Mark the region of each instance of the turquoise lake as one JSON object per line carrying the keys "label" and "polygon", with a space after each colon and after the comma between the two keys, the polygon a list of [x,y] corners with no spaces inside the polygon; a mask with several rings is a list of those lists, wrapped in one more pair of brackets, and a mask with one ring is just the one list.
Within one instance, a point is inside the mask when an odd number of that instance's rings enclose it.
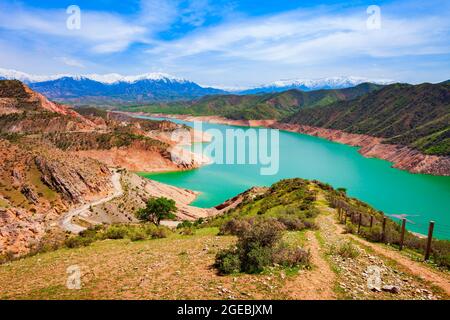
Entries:
{"label": "turquoise lake", "polygon": [[[430,219],[436,222],[434,235],[439,238],[450,239],[450,177],[442,177],[410,173],[392,168],[390,163],[383,160],[366,158],[359,154],[357,148],[302,134],[280,131],[279,140],[279,172],[274,175],[260,175],[260,165],[215,164],[207,165],[195,170],[182,172],[143,174],[143,176],[172,185],[197,191],[201,193],[192,205],[203,207],[212,207],[254,186],[268,186],[281,179],[298,177],[308,179],[316,179],[331,184],[334,188],[341,187],[346,188],[348,195],[355,197],[390,215],[407,215],[409,230],[426,234]],[[203,123],[203,130],[212,128],[223,131],[237,127],[207,123]],[[171,121],[192,126],[193,123],[171,119]],[[248,131],[248,127],[238,127]]]}

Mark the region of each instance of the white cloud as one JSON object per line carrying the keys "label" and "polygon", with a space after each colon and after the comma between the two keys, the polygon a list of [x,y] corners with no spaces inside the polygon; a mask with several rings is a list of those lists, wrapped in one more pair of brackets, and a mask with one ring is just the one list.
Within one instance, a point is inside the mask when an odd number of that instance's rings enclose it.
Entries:
{"label": "white cloud", "polygon": [[[228,86],[250,86],[263,82],[269,82],[284,78],[316,78],[343,75],[355,75],[374,78],[388,78],[409,81],[419,78],[429,80],[441,80],[447,76],[450,66],[444,61],[450,52],[450,21],[444,14],[450,7],[448,1],[432,0],[426,6],[418,0],[393,0],[397,7],[382,6],[382,30],[366,30],[366,7],[347,9],[336,7],[320,7],[255,17],[247,16],[233,8],[222,8],[223,2],[219,3],[209,0],[141,0],[139,10],[133,14],[122,15],[110,12],[82,10],[81,30],[67,30],[66,25],[67,14],[65,9],[36,9],[17,2],[0,0],[0,67],[12,68],[33,73],[72,73],[83,67],[91,72],[103,73],[120,72],[125,74],[158,71],[174,74],[203,83],[218,83]],[[174,40],[166,40],[159,38],[162,32]],[[428,68],[425,62],[434,62]]]}
{"label": "white cloud", "polygon": [[69,57],[56,57],[55,60],[63,62],[66,65],[70,67],[83,68],[87,67],[80,61],[76,59]]}
{"label": "white cloud", "polygon": [[92,51],[100,53],[107,53],[120,51],[125,49],[131,44],[135,42],[146,42],[150,29],[133,23],[122,17],[111,13],[81,10],[81,29],[69,30],[66,26],[66,22],[69,17],[65,10],[61,9],[48,10],[34,9],[18,5],[0,5],[0,28],[16,32],[20,32],[23,37],[29,36],[32,40],[34,35],[43,35],[53,37],[58,37],[62,40],[67,39],[73,41],[77,41],[88,46]]}
{"label": "white cloud", "polygon": [[[395,16],[383,15],[381,30],[367,30],[366,25],[366,18],[365,11],[336,14],[314,10],[309,12],[305,11],[294,11],[290,13],[229,23],[201,30],[176,41],[160,43],[157,47],[153,48],[149,53],[161,55],[172,59],[204,54],[209,52],[218,55],[256,61],[265,61],[287,63],[304,63],[359,56],[378,57],[391,57],[407,55],[440,54],[450,52],[450,44],[441,37],[449,38],[450,23],[447,17],[427,16],[417,18],[413,21]],[[444,31],[440,36],[436,34],[437,30]]]}

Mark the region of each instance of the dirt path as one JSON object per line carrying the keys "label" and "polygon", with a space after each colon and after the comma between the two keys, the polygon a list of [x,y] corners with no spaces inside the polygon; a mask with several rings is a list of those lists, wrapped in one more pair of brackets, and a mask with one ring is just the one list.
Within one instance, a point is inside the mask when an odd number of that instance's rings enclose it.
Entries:
{"label": "dirt path", "polygon": [[420,262],[415,261],[401,254],[401,253],[385,247],[380,244],[372,243],[355,235],[349,234],[344,234],[344,229],[342,225],[338,224],[334,218],[337,214],[336,210],[328,207],[326,210],[330,215],[326,217],[336,230],[336,233],[340,234],[345,238],[350,239],[363,246],[370,248],[375,253],[383,257],[394,261],[401,267],[402,271],[413,275],[438,287],[445,292],[447,296],[450,296],[450,276],[442,272],[435,271]]}
{"label": "dirt path", "polygon": [[450,297],[450,276],[440,273],[434,271],[428,267],[423,265],[419,262],[414,261],[411,259],[402,255],[401,253],[393,251],[392,249],[386,248],[374,243],[369,242],[358,237],[354,235],[347,235],[347,236],[361,244],[370,248],[378,254],[395,261],[404,268],[407,272],[412,274],[418,277],[435,285],[441,289]]}
{"label": "dirt path", "polygon": [[88,211],[91,206],[96,206],[110,201],[114,199],[123,195],[123,189],[120,181],[121,179],[121,175],[118,171],[114,171],[111,180],[114,190],[113,194],[101,199],[91,202],[85,204],[80,207],[71,210],[64,214],[60,222],[60,226],[65,230],[77,234],[86,229],[87,228],[74,224],[72,221],[73,217],[81,215],[87,211]]}
{"label": "dirt path", "polygon": [[306,248],[310,250],[313,267],[313,270],[301,271],[303,272],[294,279],[296,280],[288,281],[284,289],[286,291],[290,298],[298,300],[332,300],[336,299],[336,295],[333,290],[334,283],[336,278],[335,274],[331,269],[329,263],[324,259],[322,249],[315,235],[312,231],[308,231],[307,236],[308,244]]}

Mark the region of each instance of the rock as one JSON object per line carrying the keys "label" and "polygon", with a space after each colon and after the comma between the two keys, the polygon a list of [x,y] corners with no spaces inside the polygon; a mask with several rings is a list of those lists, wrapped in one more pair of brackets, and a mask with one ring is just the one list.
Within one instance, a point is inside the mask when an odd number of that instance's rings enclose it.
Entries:
{"label": "rock", "polygon": [[397,294],[400,292],[400,288],[396,286],[392,285],[386,285],[382,287],[382,291],[388,292],[392,293]]}
{"label": "rock", "polygon": [[31,202],[35,204],[37,204],[39,200],[37,199],[39,199],[37,195],[32,188],[28,185],[23,185],[25,186],[22,186],[21,190],[20,190],[23,195]]}

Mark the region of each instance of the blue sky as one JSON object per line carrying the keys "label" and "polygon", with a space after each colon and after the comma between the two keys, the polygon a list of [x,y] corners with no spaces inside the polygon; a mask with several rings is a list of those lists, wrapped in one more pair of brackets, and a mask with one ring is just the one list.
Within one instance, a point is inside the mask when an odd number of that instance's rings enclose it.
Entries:
{"label": "blue sky", "polygon": [[[336,1],[254,0],[229,1],[219,0],[141,0],[121,1],[105,0],[87,1],[76,0],[26,1],[0,0],[0,68],[13,69],[35,74],[71,73],[76,74],[116,72],[129,75],[153,72],[163,72],[192,80],[205,85],[232,87],[245,87],[282,79],[305,78],[318,78],[336,76],[357,76],[378,79],[389,79],[414,83],[443,81],[450,78],[450,2],[446,0],[412,1]],[[69,5],[78,5],[81,10],[81,29],[71,31],[65,26],[69,15],[66,10]],[[367,7],[376,4],[380,9],[380,29],[367,28]]]}

